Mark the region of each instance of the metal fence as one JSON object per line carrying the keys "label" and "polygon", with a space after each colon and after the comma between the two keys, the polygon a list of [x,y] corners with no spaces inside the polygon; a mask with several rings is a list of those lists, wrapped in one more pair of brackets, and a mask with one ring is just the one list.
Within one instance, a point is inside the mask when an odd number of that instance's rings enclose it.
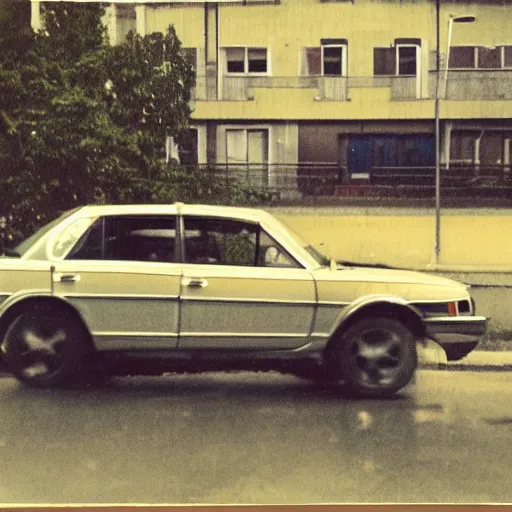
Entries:
{"label": "metal fence", "polygon": [[[362,201],[388,198],[395,199],[424,199],[432,202],[435,197],[435,167],[373,167],[365,179],[352,179],[346,167],[333,163],[298,163],[294,164],[219,164],[199,167],[216,181],[224,192],[219,193],[218,201],[223,201],[235,189],[241,191],[254,202],[291,203],[299,203],[311,201],[341,202],[346,198],[357,198]],[[442,196],[460,199],[470,199],[474,198],[512,200],[512,170],[510,165],[484,166],[444,166],[439,170]]]}
{"label": "metal fence", "polygon": [[330,196],[335,195],[335,187],[340,183],[342,170],[337,164],[329,163],[267,164],[230,164],[203,165],[198,167],[200,171],[209,173],[216,182],[225,184],[225,189],[229,190],[235,187],[239,190],[243,190],[255,196],[259,194],[270,200],[286,200],[300,199],[305,197]]}

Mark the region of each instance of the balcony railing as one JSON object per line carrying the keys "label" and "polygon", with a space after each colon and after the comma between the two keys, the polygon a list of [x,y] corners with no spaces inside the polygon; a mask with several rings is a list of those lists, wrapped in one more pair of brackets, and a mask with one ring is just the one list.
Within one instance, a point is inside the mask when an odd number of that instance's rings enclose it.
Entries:
{"label": "balcony railing", "polygon": [[[507,70],[491,70],[485,71],[469,70],[465,71],[453,70],[448,70],[446,89],[441,80],[441,98],[446,91],[445,99],[452,100],[512,100],[512,69]],[[435,85],[429,87],[433,98],[433,94]],[[432,79],[435,80],[435,72]]]}
{"label": "balcony railing", "polygon": [[[197,76],[194,98],[200,100],[248,101],[257,98],[258,89],[311,89],[311,100],[344,101],[350,99],[351,90],[365,88],[389,88],[391,93],[391,101],[416,100],[421,96],[417,77],[411,76],[371,76],[367,77],[317,76],[247,76],[224,76],[219,80],[211,76]],[[449,71],[448,76],[446,98],[452,100],[512,100],[512,69],[510,70],[475,71]],[[429,72],[428,97],[432,99],[435,97],[436,72]],[[444,95],[443,73],[441,73],[440,94],[443,99]]]}
{"label": "balcony railing", "polygon": [[257,95],[257,89],[311,89],[311,98],[316,100],[345,101],[350,97],[350,89],[363,88],[390,88],[393,99],[399,100],[408,99],[415,99],[417,95],[416,77],[353,77],[331,76],[297,76],[293,77],[273,76],[224,76],[217,82],[203,76],[198,76],[196,81],[195,100],[213,100],[211,88],[219,89],[219,99],[226,101],[246,101],[254,99]]}

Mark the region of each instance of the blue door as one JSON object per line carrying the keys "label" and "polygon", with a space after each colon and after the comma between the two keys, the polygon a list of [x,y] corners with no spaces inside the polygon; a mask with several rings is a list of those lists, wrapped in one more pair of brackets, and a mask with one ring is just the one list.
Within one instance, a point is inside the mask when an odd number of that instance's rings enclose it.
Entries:
{"label": "blue door", "polygon": [[352,178],[356,177],[363,178],[369,177],[372,168],[373,152],[373,136],[358,136],[356,137],[351,137],[349,141],[348,150],[348,167],[349,173]]}

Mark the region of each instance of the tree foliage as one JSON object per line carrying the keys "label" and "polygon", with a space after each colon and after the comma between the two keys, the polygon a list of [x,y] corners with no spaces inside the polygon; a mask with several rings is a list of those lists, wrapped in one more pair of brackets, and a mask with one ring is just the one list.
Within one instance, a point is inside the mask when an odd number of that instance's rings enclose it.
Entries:
{"label": "tree foliage", "polygon": [[[194,83],[194,71],[180,53],[181,44],[172,26],[163,34],[153,34],[143,37],[132,32],[123,44],[109,46],[105,28],[101,22],[104,12],[98,3],[48,3],[44,13],[45,29],[34,34],[27,23],[27,15],[17,0],[9,0],[0,14],[0,48],[3,61],[0,71],[0,179],[2,184],[0,214],[11,218],[12,237],[19,237],[63,211],[81,204],[97,202],[128,202],[173,200],[176,193],[176,171],[166,167],[164,159],[165,137],[179,134],[188,126],[190,91]],[[1,24],[14,24],[25,29],[4,31]]]}

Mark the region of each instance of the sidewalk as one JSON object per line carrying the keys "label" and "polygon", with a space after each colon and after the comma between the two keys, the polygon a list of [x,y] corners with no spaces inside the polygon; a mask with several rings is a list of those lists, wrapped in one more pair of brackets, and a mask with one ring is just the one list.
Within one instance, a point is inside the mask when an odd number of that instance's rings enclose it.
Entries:
{"label": "sidewalk", "polygon": [[475,350],[459,361],[454,361],[448,362],[444,351],[438,346],[433,343],[424,348],[419,346],[418,352],[420,369],[437,369],[461,371],[512,371],[512,351],[483,351]]}

